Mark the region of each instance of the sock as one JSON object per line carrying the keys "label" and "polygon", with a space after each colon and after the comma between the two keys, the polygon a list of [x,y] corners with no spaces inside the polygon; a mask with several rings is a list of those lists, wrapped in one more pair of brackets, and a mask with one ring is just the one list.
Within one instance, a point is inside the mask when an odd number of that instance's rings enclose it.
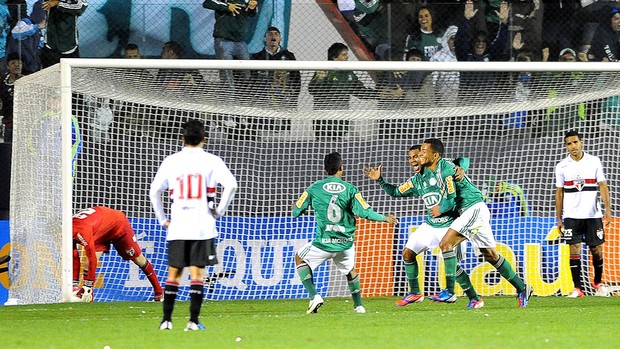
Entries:
{"label": "sock", "polygon": [[177,296],[179,283],[172,281],[167,281],[165,285],[164,293],[163,312],[163,321],[171,321],[171,318],[174,306],[175,301]]}
{"label": "sock", "polygon": [[79,280],[80,264],[80,260],[79,253],[77,249],[73,249],[73,260],[72,258],[73,266],[73,286],[75,287],[79,287]]}
{"label": "sock", "polygon": [[348,287],[351,293],[354,304],[354,308],[362,305],[361,293],[360,288],[360,281],[359,274],[352,278],[354,279],[348,280]]}
{"label": "sock", "polygon": [[416,258],[412,262],[404,261],[405,271],[409,286],[409,293],[416,294],[420,294],[419,284],[418,279],[419,269]]}
{"label": "sock", "polygon": [[312,272],[310,268],[307,263],[301,263],[296,268],[297,273],[299,276],[305,289],[308,291],[310,298],[313,298],[317,293],[313,280]]}
{"label": "sock", "polygon": [[503,277],[513,285],[519,293],[525,291],[525,285],[523,281],[516,273],[513,269],[511,265],[506,261],[502,255],[499,255],[499,259],[494,266],[500,274]]}
{"label": "sock", "polygon": [[161,294],[163,291],[158,280],[153,268],[152,264],[147,260],[146,264],[142,267],[141,268],[141,269],[151,284],[153,288],[155,294]]}
{"label": "sock", "polygon": [[456,275],[455,278],[469,299],[474,299],[479,300],[480,298],[472,284],[468,274],[465,271],[460,265],[457,265]]}
{"label": "sock", "polygon": [[594,255],[593,253],[592,260],[594,271],[594,284],[598,284],[602,282],[603,267],[603,256],[601,255]]}
{"label": "sock", "polygon": [[569,263],[572,277],[573,281],[574,287],[577,288],[581,289],[581,265],[580,254],[571,254]]}
{"label": "sock", "polygon": [[203,280],[191,280],[189,293],[190,295],[190,321],[195,323],[199,323],[199,316],[201,308],[203,298],[203,294],[204,284]]}
{"label": "sock", "polygon": [[442,254],[444,262],[445,268],[446,285],[446,289],[452,294],[454,294],[455,277],[457,266],[457,258],[454,249],[449,251],[443,251]]}

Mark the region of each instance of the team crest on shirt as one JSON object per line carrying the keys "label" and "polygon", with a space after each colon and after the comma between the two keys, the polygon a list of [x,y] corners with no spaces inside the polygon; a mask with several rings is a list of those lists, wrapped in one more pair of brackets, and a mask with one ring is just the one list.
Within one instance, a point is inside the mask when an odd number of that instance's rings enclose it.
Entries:
{"label": "team crest on shirt", "polygon": [[579,179],[574,181],[575,188],[579,191],[581,191],[583,188],[585,184],[585,180],[583,179]]}
{"label": "team crest on shirt", "polygon": [[135,252],[134,248],[130,248],[129,250],[126,250],[126,254],[131,257],[133,257],[135,253]]}
{"label": "team crest on shirt", "polygon": [[429,183],[431,186],[435,186],[437,184],[437,180],[434,178],[430,178]]}
{"label": "team crest on shirt", "polygon": [[598,229],[596,232],[596,234],[599,240],[603,240],[604,236],[604,230],[602,229]]}

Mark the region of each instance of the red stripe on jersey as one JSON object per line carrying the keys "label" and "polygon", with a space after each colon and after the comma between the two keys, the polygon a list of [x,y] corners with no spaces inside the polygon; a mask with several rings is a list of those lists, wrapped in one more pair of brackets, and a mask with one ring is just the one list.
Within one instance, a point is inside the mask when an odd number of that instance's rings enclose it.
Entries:
{"label": "red stripe on jersey", "polygon": [[214,187],[207,187],[207,193],[214,193],[216,192],[216,188]]}
{"label": "red stripe on jersey", "polygon": [[[596,179],[585,179],[584,182],[584,184],[595,184],[597,183]],[[564,184],[564,186],[571,186],[575,185],[575,182],[573,181],[565,181]]]}

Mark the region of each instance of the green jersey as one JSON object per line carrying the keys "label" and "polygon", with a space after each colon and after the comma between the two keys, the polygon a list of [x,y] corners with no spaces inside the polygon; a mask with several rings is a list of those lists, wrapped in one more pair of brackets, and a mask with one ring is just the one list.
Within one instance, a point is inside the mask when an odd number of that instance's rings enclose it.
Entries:
{"label": "green jersey", "polygon": [[461,213],[473,205],[479,202],[484,202],[482,193],[470,180],[466,175],[462,180],[456,182],[456,197],[455,202],[456,210]]}
{"label": "green jersey", "polygon": [[[382,178],[378,181],[384,191],[389,195],[393,197],[421,197],[428,213],[428,217],[426,223],[433,227],[438,228],[450,227],[450,225],[458,215],[454,208],[455,204],[456,192],[453,177],[455,173],[455,164],[445,159],[441,159],[436,167],[435,172],[425,168],[421,173],[415,175],[397,187],[389,183]],[[436,205],[440,205],[441,216],[437,217],[432,217],[429,210]]]}
{"label": "green jersey", "polygon": [[294,206],[293,215],[297,217],[306,211],[309,206],[313,206],[316,223],[316,236],[311,244],[323,250],[329,252],[338,252],[346,250],[353,246],[356,223],[355,216],[375,221],[386,221],[385,215],[376,213],[364,199],[358,189],[352,184],[334,176],[330,176],[314,183],[304,191]]}

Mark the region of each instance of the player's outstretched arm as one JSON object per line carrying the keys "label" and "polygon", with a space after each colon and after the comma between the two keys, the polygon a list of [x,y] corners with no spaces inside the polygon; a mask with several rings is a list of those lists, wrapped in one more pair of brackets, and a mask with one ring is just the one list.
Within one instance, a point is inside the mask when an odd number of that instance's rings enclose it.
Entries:
{"label": "player's outstretched arm", "polygon": [[364,175],[369,178],[376,181],[380,179],[381,178],[382,170],[382,165],[375,167],[369,164],[369,165],[364,167],[363,170]]}

